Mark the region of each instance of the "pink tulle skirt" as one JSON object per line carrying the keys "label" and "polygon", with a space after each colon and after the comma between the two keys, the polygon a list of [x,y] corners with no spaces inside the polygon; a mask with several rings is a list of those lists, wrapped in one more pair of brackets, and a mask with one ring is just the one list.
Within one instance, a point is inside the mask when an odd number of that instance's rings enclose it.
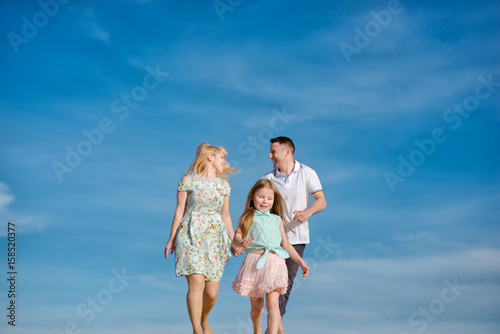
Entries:
{"label": "pink tulle skirt", "polygon": [[270,252],[267,257],[266,262],[263,268],[259,269],[256,268],[257,263],[261,256],[261,255],[252,253],[246,254],[238,274],[232,284],[232,287],[235,292],[245,297],[263,297],[268,293],[275,291],[282,294],[286,293],[288,282],[288,276],[286,264],[284,259],[274,253]]}

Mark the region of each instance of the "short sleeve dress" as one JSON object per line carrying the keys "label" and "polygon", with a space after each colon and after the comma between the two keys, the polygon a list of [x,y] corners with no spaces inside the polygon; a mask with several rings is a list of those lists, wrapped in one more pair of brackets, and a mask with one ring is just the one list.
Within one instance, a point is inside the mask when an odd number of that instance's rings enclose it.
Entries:
{"label": "short sleeve dress", "polygon": [[228,236],[227,229],[221,217],[221,211],[224,201],[224,197],[230,195],[230,189],[222,178],[218,178],[211,180],[204,179],[194,176],[188,176],[188,181],[179,183],[178,190],[188,192],[185,212],[178,229],[175,240],[175,261],[177,277],[194,274],[203,274],[206,281],[220,281],[223,274],[224,268],[231,256],[230,248],[231,242]]}

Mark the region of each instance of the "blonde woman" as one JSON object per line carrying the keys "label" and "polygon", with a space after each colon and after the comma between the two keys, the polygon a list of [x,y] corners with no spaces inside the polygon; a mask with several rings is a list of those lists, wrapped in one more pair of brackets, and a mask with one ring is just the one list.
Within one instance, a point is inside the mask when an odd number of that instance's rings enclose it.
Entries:
{"label": "blonde woman", "polygon": [[227,176],[239,170],[231,168],[226,161],[227,151],[222,147],[216,147],[203,143],[198,147],[194,161],[178,185],[176,208],[169,239],[164,250],[166,259],[175,250],[176,277],[184,276],[187,280],[188,290],[186,299],[188,312],[193,329],[193,334],[209,334],[213,333],[207,321],[208,316],[217,299],[220,280],[226,264],[231,256],[231,243],[234,236],[234,232],[229,212],[230,185],[227,181]]}

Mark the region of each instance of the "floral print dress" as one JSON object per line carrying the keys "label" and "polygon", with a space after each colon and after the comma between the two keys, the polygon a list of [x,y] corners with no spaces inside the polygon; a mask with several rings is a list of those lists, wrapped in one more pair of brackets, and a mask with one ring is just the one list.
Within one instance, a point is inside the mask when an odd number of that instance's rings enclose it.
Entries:
{"label": "floral print dress", "polygon": [[225,266],[231,256],[230,250],[231,242],[228,235],[226,226],[221,218],[221,211],[224,201],[224,197],[230,195],[230,189],[222,178],[218,178],[211,180],[202,179],[195,176],[188,176],[188,181],[179,183],[178,191],[188,191],[185,213],[178,228],[175,240],[175,261],[177,277],[194,274],[203,274],[206,281],[220,281]]}

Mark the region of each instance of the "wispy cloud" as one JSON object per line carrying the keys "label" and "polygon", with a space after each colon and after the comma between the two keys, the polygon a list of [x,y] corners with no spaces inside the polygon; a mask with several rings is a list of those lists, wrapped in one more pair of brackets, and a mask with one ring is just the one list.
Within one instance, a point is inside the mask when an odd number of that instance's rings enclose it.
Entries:
{"label": "wispy cloud", "polygon": [[[8,221],[14,224],[13,229],[18,233],[23,233],[32,231],[36,231],[40,232],[43,228],[43,223],[32,215],[14,212],[12,211],[10,207],[15,200],[15,196],[11,192],[8,186],[4,183],[0,181],[0,220],[6,225]],[[0,229],[0,236],[7,235],[7,228]]]}
{"label": "wispy cloud", "polygon": [[106,44],[110,44],[110,35],[108,31],[104,30],[98,22],[98,19],[94,7],[89,7],[84,11],[84,15],[80,18],[80,23],[83,28],[87,33],[89,37],[100,41]]}
{"label": "wispy cloud", "polygon": [[3,212],[12,201],[14,200],[14,195],[10,194],[8,186],[4,183],[0,182],[0,212]]}

